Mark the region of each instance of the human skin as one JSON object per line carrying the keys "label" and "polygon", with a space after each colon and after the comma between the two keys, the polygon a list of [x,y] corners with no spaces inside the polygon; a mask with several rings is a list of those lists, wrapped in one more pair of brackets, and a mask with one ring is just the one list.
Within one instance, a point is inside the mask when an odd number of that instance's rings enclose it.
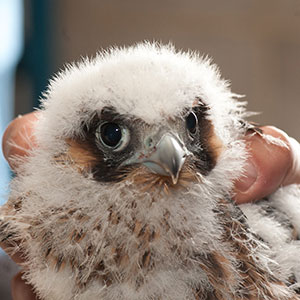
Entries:
{"label": "human skin", "polygon": [[[271,126],[260,127],[263,133],[280,139],[288,146],[284,147],[267,142],[263,135],[255,133],[250,133],[244,137],[249,153],[249,157],[245,169],[244,176],[235,183],[235,200],[238,204],[254,201],[274,192],[278,187],[294,183],[300,183],[300,146],[295,140],[287,136],[283,131]],[[28,149],[29,150],[36,145],[33,137],[34,125],[37,118],[37,113],[35,112],[17,118],[10,123],[4,134],[2,144],[3,153],[9,164],[12,169],[16,170],[16,161],[11,158],[18,156],[26,157]],[[12,280],[12,296],[14,300],[33,300],[37,299],[30,286],[25,284],[21,277],[22,273],[18,273]],[[11,258],[17,263],[21,263],[20,255],[16,254]],[[0,244],[4,251],[8,245]]]}

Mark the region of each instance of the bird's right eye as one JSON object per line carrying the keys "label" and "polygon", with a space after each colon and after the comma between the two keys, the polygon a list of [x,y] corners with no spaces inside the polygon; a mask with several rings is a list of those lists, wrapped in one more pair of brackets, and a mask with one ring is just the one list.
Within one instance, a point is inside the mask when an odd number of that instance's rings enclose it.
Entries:
{"label": "bird's right eye", "polygon": [[125,148],[127,145],[129,141],[129,133],[128,129],[123,127],[116,123],[112,122],[103,122],[99,127],[96,132],[96,136],[97,138],[101,143],[104,147],[109,148],[113,150],[119,151]]}
{"label": "bird's right eye", "polygon": [[197,117],[194,112],[190,112],[188,116],[186,118],[186,126],[190,134],[192,134],[192,135],[196,133],[197,129],[198,121]]}

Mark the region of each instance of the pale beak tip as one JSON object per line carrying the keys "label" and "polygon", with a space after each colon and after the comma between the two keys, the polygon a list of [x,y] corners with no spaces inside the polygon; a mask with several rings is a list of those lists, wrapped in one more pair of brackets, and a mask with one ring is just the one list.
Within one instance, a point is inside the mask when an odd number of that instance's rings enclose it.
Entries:
{"label": "pale beak tip", "polygon": [[179,178],[178,173],[176,176],[172,175],[171,176],[173,185],[176,185],[177,183]]}

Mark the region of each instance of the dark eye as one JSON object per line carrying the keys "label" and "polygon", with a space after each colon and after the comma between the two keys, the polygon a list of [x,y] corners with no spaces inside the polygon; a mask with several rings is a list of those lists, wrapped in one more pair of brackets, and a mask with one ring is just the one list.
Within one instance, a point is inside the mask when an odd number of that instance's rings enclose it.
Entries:
{"label": "dark eye", "polygon": [[186,118],[186,126],[188,130],[191,134],[195,134],[197,129],[198,121],[197,117],[194,112],[190,112],[188,116]]}
{"label": "dark eye", "polygon": [[112,148],[115,150],[121,150],[127,146],[129,139],[129,134],[128,130],[120,126],[116,123],[108,122],[105,123],[101,124],[96,132],[96,137],[101,141],[102,145],[106,146],[107,147]]}

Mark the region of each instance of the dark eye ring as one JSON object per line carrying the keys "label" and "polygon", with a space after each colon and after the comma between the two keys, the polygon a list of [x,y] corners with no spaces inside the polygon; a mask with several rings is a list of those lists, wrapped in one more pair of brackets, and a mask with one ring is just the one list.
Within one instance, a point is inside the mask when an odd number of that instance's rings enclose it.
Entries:
{"label": "dark eye ring", "polygon": [[104,147],[119,151],[123,149],[128,145],[129,139],[130,138],[129,131],[127,128],[123,127],[116,123],[112,122],[105,122],[101,124],[100,125],[96,131],[96,137],[101,143]]}
{"label": "dark eye ring", "polygon": [[186,128],[188,129],[189,133],[194,134],[196,133],[198,124],[198,120],[196,114],[194,112],[190,112],[186,118]]}

